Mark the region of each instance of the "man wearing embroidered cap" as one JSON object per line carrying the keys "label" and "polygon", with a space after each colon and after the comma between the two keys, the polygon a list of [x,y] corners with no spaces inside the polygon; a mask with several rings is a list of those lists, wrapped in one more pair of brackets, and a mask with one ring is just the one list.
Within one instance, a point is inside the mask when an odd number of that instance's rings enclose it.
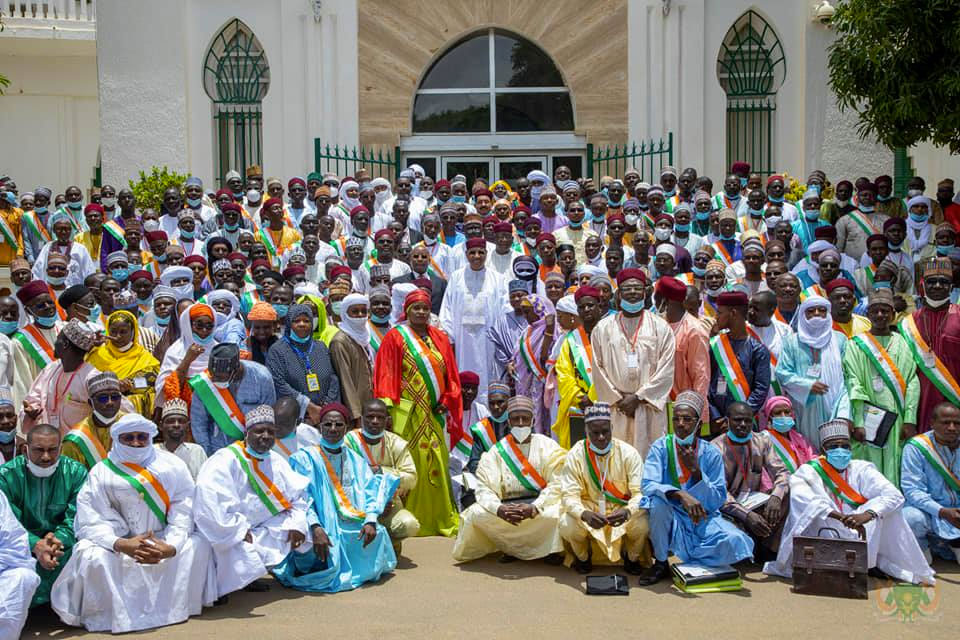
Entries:
{"label": "man wearing embroidered cap", "polygon": [[[899,485],[900,465],[902,442],[916,434],[916,417],[920,391],[916,364],[906,339],[895,331],[893,297],[889,289],[878,289],[868,299],[867,316],[871,323],[870,331],[854,336],[846,347],[843,357],[843,370],[851,406],[853,451],[854,459],[871,461],[895,485]],[[866,419],[890,418],[892,412],[894,421],[885,442],[875,442],[864,427]]]}
{"label": "man wearing embroidered cap", "polygon": [[475,560],[499,550],[505,559],[534,560],[562,551],[558,528],[560,515],[559,474],[563,467],[565,451],[550,438],[533,432],[534,401],[527,397],[517,396],[510,399],[508,406],[509,432],[501,437],[491,449],[482,455],[476,470],[476,502],[461,513],[461,524],[453,551],[454,560],[460,562]]}
{"label": "man wearing embroidered cap", "polygon": [[590,393],[591,398],[611,405],[611,421],[614,437],[629,443],[644,456],[652,442],[667,432],[666,404],[673,385],[676,344],[673,332],[668,324],[658,315],[644,311],[647,276],[639,269],[624,269],[617,276],[617,298],[620,311],[601,319],[591,334],[593,350],[595,384]]}
{"label": "man wearing embroidered cap", "polygon": [[159,428],[162,441],[153,445],[158,448],[173,454],[182,460],[187,466],[194,481],[207,457],[202,446],[196,443],[185,441],[189,425],[189,411],[187,403],[178,397],[166,401],[163,406]]}
{"label": "man wearing embroidered cap", "polygon": [[309,484],[306,495],[312,500],[307,515],[312,543],[287,556],[272,572],[284,586],[311,592],[337,592],[356,588],[367,582],[375,581],[396,567],[396,559],[387,530],[377,521],[400,484],[400,477],[390,473],[374,473],[363,456],[343,442],[351,421],[350,410],[340,403],[329,403],[321,409],[319,420],[322,439],[319,445],[301,449],[290,457],[290,464]]}
{"label": "man wearing embroidered cap", "polygon": [[245,431],[243,439],[215,452],[202,467],[196,481],[194,512],[198,532],[212,545],[216,567],[215,597],[219,598],[241,588],[251,591],[267,591],[270,584],[260,579],[270,568],[280,563],[292,551],[304,552],[308,546],[307,493],[308,479],[292,469],[283,455],[272,450],[275,441],[276,427],[273,409],[267,405],[259,405],[244,416]]}
{"label": "man wearing embroidered cap", "polygon": [[132,410],[129,401],[124,402],[118,377],[114,372],[93,370],[86,377],[85,382],[88,399],[92,413],[76,424],[63,437],[62,454],[79,462],[88,470],[105,457],[112,446],[110,427],[118,419]]}
{"label": "man wearing embroidered cap", "polygon": [[138,414],[128,414],[111,425],[112,444],[108,457],[93,468],[78,495],[74,527],[78,541],[51,594],[51,606],[66,624],[85,627],[89,631],[130,632],[178,623],[200,613],[203,606],[211,606],[216,598],[213,559],[209,543],[193,531],[194,484],[186,465],[175,456],[151,446],[157,430],[154,424]]}
{"label": "man wearing embroidered cap", "polygon": [[601,304],[601,292],[593,286],[585,285],[579,287],[574,295],[580,325],[569,331],[560,344],[555,367],[558,401],[556,420],[552,427],[560,445],[567,448],[583,437],[583,410],[592,403],[590,393],[595,381],[591,333],[605,312]]}
{"label": "man wearing embroidered cap", "polygon": [[566,456],[560,479],[560,488],[563,512],[559,532],[574,569],[581,573],[590,573],[593,563],[606,564],[622,563],[626,571],[637,575],[648,562],[648,514],[642,507],[643,460],[638,452],[629,444],[613,436],[611,426],[611,406],[601,402],[585,408],[586,438],[574,444]]}
{"label": "man wearing embroidered cap", "polygon": [[904,496],[870,461],[852,459],[848,421],[832,420],[821,426],[819,431],[821,455],[800,466],[790,479],[790,509],[777,559],[764,565],[764,573],[786,577],[791,577],[794,545],[787,543],[797,536],[818,536],[823,528],[833,529],[837,537],[847,539],[865,539],[867,543],[868,567],[871,575],[896,581],[934,585],[934,575],[904,517],[903,509]]}

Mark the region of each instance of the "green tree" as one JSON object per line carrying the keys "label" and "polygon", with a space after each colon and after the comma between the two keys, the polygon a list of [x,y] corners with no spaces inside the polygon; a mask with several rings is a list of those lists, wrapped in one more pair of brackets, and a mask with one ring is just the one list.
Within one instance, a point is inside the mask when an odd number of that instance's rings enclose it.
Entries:
{"label": "green tree", "polygon": [[138,208],[149,208],[160,209],[164,191],[170,187],[181,189],[187,177],[186,175],[170,171],[167,166],[159,167],[153,166],[149,175],[141,169],[139,181],[129,180],[129,186],[135,197]]}
{"label": "green tree", "polygon": [[829,83],[836,96],[841,110],[852,109],[859,115],[858,132],[862,138],[873,137],[889,148],[906,147],[925,141],[949,148],[952,153],[960,153],[960,67],[956,63],[960,55],[960,0],[842,0],[830,24],[839,38],[829,47]]}

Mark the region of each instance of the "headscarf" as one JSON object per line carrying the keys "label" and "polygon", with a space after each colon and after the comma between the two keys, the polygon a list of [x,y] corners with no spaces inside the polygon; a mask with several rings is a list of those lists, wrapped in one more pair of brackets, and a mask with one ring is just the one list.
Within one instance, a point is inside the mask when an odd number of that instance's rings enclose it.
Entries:
{"label": "headscarf", "polygon": [[148,434],[151,441],[155,438],[158,432],[156,425],[150,420],[137,413],[129,413],[122,416],[111,425],[110,432],[112,443],[108,456],[114,463],[130,462],[146,468],[157,456],[157,450],[151,442],[144,447],[134,447],[122,444],[119,440],[119,436],[123,434],[140,432]]}
{"label": "headscarf", "polygon": [[767,428],[767,424],[771,421],[771,415],[773,411],[779,407],[786,406],[793,412],[793,408],[790,400],[787,396],[777,395],[768,397],[758,417],[759,425],[761,430]]}
{"label": "headscarf", "polygon": [[133,377],[136,373],[147,370],[156,369],[160,364],[156,358],[139,343],[139,324],[134,314],[128,311],[118,310],[108,316],[106,323],[106,328],[108,332],[112,324],[121,320],[126,320],[132,327],[132,343],[129,349],[122,351],[109,339],[102,345],[92,350],[86,358],[88,363],[102,371],[113,371],[121,380]]}
{"label": "headscarf", "polygon": [[329,323],[323,298],[318,295],[311,293],[300,293],[302,288],[298,287],[295,291],[296,298],[296,302],[301,305],[308,301],[312,303],[317,309],[316,317],[318,321],[317,326],[313,333],[313,338],[328,346],[330,342],[339,330],[334,324]]}
{"label": "headscarf", "polygon": [[394,326],[405,319],[404,306],[404,302],[407,296],[411,293],[418,290],[417,284],[409,283],[400,283],[393,286],[391,291],[392,301],[392,310],[390,322]]}
{"label": "headscarf", "polygon": [[[829,300],[819,295],[811,295],[801,303],[797,313],[798,325],[797,335],[800,342],[816,349],[823,349],[829,344],[832,338],[831,304]],[[825,307],[828,311],[825,319],[808,319],[805,312],[811,308],[818,308]]]}
{"label": "headscarf", "polygon": [[355,188],[359,189],[359,184],[352,180],[347,180],[340,186],[339,195],[340,200],[344,205],[348,211],[361,204],[357,198],[351,198],[347,196],[347,190],[351,188]]}
{"label": "headscarf", "polygon": [[339,324],[340,330],[352,338],[358,344],[367,351],[369,347],[369,326],[366,318],[360,318],[361,322],[355,322],[359,319],[350,318],[347,313],[349,308],[356,305],[364,305],[369,306],[369,300],[366,295],[358,293],[351,293],[342,300],[342,310],[343,315]]}
{"label": "headscarf", "polygon": [[227,335],[230,324],[240,323],[240,332],[246,334],[242,327],[242,322],[239,318],[240,303],[236,296],[230,291],[223,289],[217,289],[205,295],[207,303],[212,307],[214,302],[225,300],[229,302],[231,307],[230,311],[225,314],[215,310],[215,326],[214,333],[216,342],[219,343],[227,341]]}
{"label": "headscarf", "polygon": [[[524,330],[524,334],[521,339],[525,340],[529,335],[529,342],[533,356],[539,358],[548,327],[555,335],[555,310],[553,304],[545,297],[535,294],[529,294],[524,299],[523,306],[531,306],[538,319],[532,323]],[[516,349],[513,361],[518,370],[530,370],[522,353],[523,349]],[[539,377],[538,372],[530,371],[532,375]]]}
{"label": "headscarf", "polygon": [[[314,312],[308,304],[297,303],[290,306],[288,314],[285,318],[284,336],[289,342],[292,331],[292,325],[295,320],[304,315],[308,315],[312,323],[313,317],[316,317]],[[315,339],[314,335],[310,336]]]}
{"label": "headscarf", "polygon": [[[180,337],[166,350],[156,382],[157,404],[162,405],[164,400],[163,387],[167,377],[175,371],[184,358],[189,347],[195,343],[191,323],[191,315],[207,315],[215,321],[216,316],[215,312],[209,305],[202,303],[195,303],[180,313],[179,320]],[[207,368],[210,351],[215,344],[215,340],[202,347],[203,351],[190,365],[186,377],[189,378],[202,372]],[[188,380],[181,380],[181,385],[185,385]]]}

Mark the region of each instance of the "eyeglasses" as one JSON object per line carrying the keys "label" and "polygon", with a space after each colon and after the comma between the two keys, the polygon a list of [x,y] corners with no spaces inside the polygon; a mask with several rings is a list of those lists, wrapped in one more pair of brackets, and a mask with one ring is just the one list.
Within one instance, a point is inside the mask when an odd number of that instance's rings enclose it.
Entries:
{"label": "eyeglasses", "polygon": [[98,394],[94,396],[94,400],[99,404],[106,404],[110,402],[120,402],[122,395],[118,392],[116,393],[108,393]]}
{"label": "eyeglasses", "polygon": [[128,442],[149,443],[150,441],[150,435],[143,432],[135,432],[131,433],[126,433],[122,434],[117,438],[124,443]]}

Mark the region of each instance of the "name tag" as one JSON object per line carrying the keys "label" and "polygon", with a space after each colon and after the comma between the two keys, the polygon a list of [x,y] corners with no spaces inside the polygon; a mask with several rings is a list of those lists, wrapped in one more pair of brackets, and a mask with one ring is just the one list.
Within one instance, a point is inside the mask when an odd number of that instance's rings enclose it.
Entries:
{"label": "name tag", "polygon": [[727,384],[725,379],[721,373],[717,380],[715,391],[718,395],[727,394]]}
{"label": "name tag", "polygon": [[598,506],[599,514],[605,516],[606,514],[606,500],[605,495],[601,494]]}
{"label": "name tag", "polygon": [[638,354],[635,352],[631,352],[627,354],[627,364],[628,368],[633,369],[638,369],[639,367],[638,358]]}
{"label": "name tag", "polygon": [[811,364],[807,370],[807,376],[813,378],[819,379],[821,372],[821,364]]}
{"label": "name tag", "polygon": [[313,373],[306,374],[306,379],[307,387],[309,392],[320,392],[320,387],[317,375]]}
{"label": "name tag", "polygon": [[872,387],[875,392],[882,392],[885,386],[883,379],[879,376],[874,376],[872,383]]}
{"label": "name tag", "polygon": [[922,359],[925,365],[929,368],[935,367],[936,362],[936,358],[935,354],[931,352],[927,352],[922,355]]}

